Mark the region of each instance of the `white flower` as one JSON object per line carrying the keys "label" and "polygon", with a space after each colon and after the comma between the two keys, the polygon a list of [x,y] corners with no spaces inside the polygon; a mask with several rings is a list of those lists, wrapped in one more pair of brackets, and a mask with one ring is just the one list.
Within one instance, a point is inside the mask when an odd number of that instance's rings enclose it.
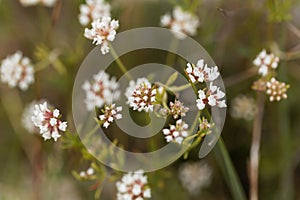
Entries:
{"label": "white flower", "polygon": [[0,72],[1,74],[1,80],[3,83],[7,83],[11,88],[19,86],[18,87],[22,90],[27,90],[30,84],[34,83],[34,71],[33,67],[29,58],[25,57],[22,56],[22,52],[19,51],[14,54],[7,57],[2,61],[1,66]]}
{"label": "white flower", "polygon": [[153,104],[156,100],[156,90],[146,78],[138,78],[136,82],[132,81],[130,81],[129,86],[126,90],[125,95],[128,99],[127,104],[135,110],[148,112],[152,112],[153,110]]}
{"label": "white flower", "polygon": [[31,119],[31,117],[34,113],[34,109],[35,107],[36,101],[33,101],[24,108],[21,120],[22,122],[23,127],[30,133],[34,133],[36,130],[36,128],[33,123]]}
{"label": "white flower", "polygon": [[223,97],[225,97],[225,93],[221,91],[219,87],[216,86],[215,87],[211,81],[208,89],[205,94],[205,91],[200,89],[198,92],[198,97],[200,97],[196,100],[197,106],[199,110],[203,110],[204,109],[206,104],[208,104],[211,106],[217,106],[221,108],[226,107],[228,107],[227,106]]}
{"label": "white flower", "polygon": [[186,138],[188,135],[188,124],[187,124],[181,119],[180,119],[176,121],[176,125],[170,125],[170,128],[168,129],[164,129],[162,130],[164,135],[167,142],[171,142],[172,141],[176,142],[180,144],[183,142],[184,138]]}
{"label": "white flower", "polygon": [[99,73],[93,76],[93,80],[91,82],[85,81],[85,82],[82,87],[85,92],[86,92],[86,96],[85,103],[88,111],[92,110],[96,107],[100,108],[101,107],[106,103],[110,103],[115,100],[119,98],[120,93],[117,89],[119,88],[119,84],[116,82],[116,78],[111,76],[111,80],[107,73],[101,70]]}
{"label": "white flower", "polygon": [[203,59],[199,59],[196,65],[189,63],[187,63],[187,67],[185,70],[190,79],[192,83],[199,82],[211,82],[218,78],[218,77],[220,74],[217,66],[212,67],[208,67],[207,64],[205,64]]}
{"label": "white flower", "polygon": [[116,186],[118,191],[117,195],[117,199],[120,200],[143,200],[149,198],[151,198],[151,190],[149,187],[148,183],[147,176],[144,175],[144,171],[143,170],[139,170],[135,172],[130,172],[124,175],[120,181],[116,182]]}
{"label": "white flower", "polygon": [[163,116],[166,116],[167,114],[171,114],[175,120],[176,119],[180,117],[179,116],[183,117],[187,115],[186,114],[189,110],[189,108],[184,106],[183,103],[176,99],[174,100],[176,101],[169,103],[170,107],[169,109],[167,108],[163,108],[160,110],[160,114]]}
{"label": "white flower", "polygon": [[90,29],[86,28],[85,31],[84,36],[89,39],[93,40],[94,45],[100,45],[102,54],[105,54],[109,52],[109,50],[108,41],[112,42],[115,38],[116,34],[116,30],[118,29],[119,25],[119,21],[113,19],[113,20],[109,17],[102,17],[101,19],[97,19],[92,22],[92,28]]}
{"label": "white flower", "polygon": [[266,87],[267,87],[266,92],[269,96],[269,100],[272,102],[276,100],[276,101],[280,101],[282,99],[287,99],[287,93],[286,95],[287,90],[289,87],[290,86],[283,82],[276,80],[273,76],[270,81],[267,82]]}
{"label": "white flower", "polygon": [[238,119],[252,120],[254,116],[257,109],[256,108],[255,101],[254,99],[243,95],[240,95],[238,96],[232,100],[231,105],[231,116]]}
{"label": "white flower", "polygon": [[115,104],[110,104],[112,105],[105,105],[103,111],[102,109],[103,114],[99,116],[100,121],[103,123],[103,127],[107,128],[115,119],[120,119],[122,118],[122,114],[118,113],[122,111],[122,107],[120,106],[115,108]]}
{"label": "white flower", "polygon": [[198,26],[199,26],[199,20],[196,16],[189,12],[185,11],[181,8],[181,7],[177,6],[174,9],[171,18],[170,14],[166,14],[161,17],[161,26],[170,28],[178,39],[183,39],[187,36],[185,35],[190,35],[192,36],[196,34]]}
{"label": "white flower", "polygon": [[58,0],[20,0],[20,2],[23,6],[27,7],[28,6],[32,6],[40,4],[48,7],[53,7],[57,1]]}
{"label": "white flower", "polygon": [[179,178],[181,182],[185,189],[187,189],[190,194],[192,195],[196,195],[200,193],[203,188],[208,186],[211,182],[212,176],[212,170],[209,166],[209,165],[202,161],[197,161],[199,162],[190,163],[186,163],[182,164],[179,168]]}
{"label": "white flower", "polygon": [[90,177],[91,176],[95,174],[95,170],[91,167],[90,167],[85,171],[83,171],[79,172],[79,175],[80,177],[85,179]]}
{"label": "white flower", "polygon": [[66,131],[67,123],[60,120],[61,117],[58,109],[52,109],[48,108],[47,102],[42,103],[44,104],[36,104],[35,107],[33,115],[31,119],[34,124],[34,125],[40,129],[40,133],[44,139],[45,140],[51,139],[52,138],[56,141],[61,136],[60,133],[62,131]]}
{"label": "white flower", "polygon": [[278,66],[279,61],[279,57],[277,57],[273,54],[268,54],[267,55],[266,50],[262,50],[259,54],[255,59],[253,62],[254,65],[260,68],[258,70],[258,74],[259,74],[263,76],[266,76],[269,72],[272,69],[276,69]]}
{"label": "white flower", "polygon": [[101,18],[107,16],[105,17],[109,17],[110,15],[110,5],[103,0],[86,0],[86,4],[81,4],[80,7],[79,21],[81,25],[85,26],[89,24],[90,22]]}

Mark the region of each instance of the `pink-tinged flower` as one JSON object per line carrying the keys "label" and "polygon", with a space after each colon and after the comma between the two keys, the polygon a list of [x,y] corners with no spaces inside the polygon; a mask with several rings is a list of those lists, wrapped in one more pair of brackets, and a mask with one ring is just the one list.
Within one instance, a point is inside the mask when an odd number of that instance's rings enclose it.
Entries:
{"label": "pink-tinged flower", "polygon": [[148,184],[147,176],[144,175],[144,171],[143,170],[139,170],[135,172],[130,172],[123,176],[121,180],[115,183],[118,191],[117,196],[117,200],[142,200],[146,199],[151,198],[151,190]]}
{"label": "pink-tinged flower", "polygon": [[103,111],[102,109],[103,114],[99,116],[100,121],[103,123],[103,127],[107,128],[114,120],[117,120],[122,118],[122,114],[118,113],[122,111],[122,107],[121,106],[117,107],[115,107],[115,104],[110,104],[112,105],[105,105]]}
{"label": "pink-tinged flower", "polygon": [[203,59],[199,59],[196,65],[189,63],[188,62],[187,67],[185,70],[189,77],[192,83],[199,82],[201,83],[205,81],[206,82],[211,82],[218,78],[218,77],[220,74],[217,66],[212,67],[208,67],[207,64],[205,64]]}
{"label": "pink-tinged flower", "polygon": [[152,86],[148,79],[144,78],[138,78],[136,82],[132,81],[130,81],[129,86],[126,90],[125,95],[128,99],[127,104],[135,110],[148,112],[152,112],[153,110],[153,103],[156,102],[156,90],[154,86]]}
{"label": "pink-tinged flower", "polygon": [[228,107],[227,106],[223,97],[225,97],[225,93],[221,91],[219,87],[213,85],[213,83],[211,82],[209,87],[205,93],[205,90],[200,89],[198,92],[198,99],[196,100],[198,109],[201,110],[203,110],[204,109],[206,104],[208,104],[211,106],[217,106],[221,108],[226,107]]}
{"label": "pink-tinged flower", "polygon": [[1,74],[1,80],[3,83],[7,83],[11,88],[18,87],[22,90],[27,90],[30,84],[34,83],[34,71],[33,67],[29,58],[23,56],[21,51],[19,51],[14,54],[7,57],[2,61],[1,66],[0,72]]}
{"label": "pink-tinged flower", "polygon": [[60,112],[58,109],[54,109],[48,108],[47,102],[42,103],[44,104],[39,104],[35,105],[35,108],[34,113],[31,119],[35,126],[39,128],[40,129],[40,133],[44,139],[45,140],[51,139],[52,138],[53,138],[55,142],[61,136],[59,132],[65,132],[67,127],[67,122],[64,122],[60,120],[61,116]]}
{"label": "pink-tinged flower", "polygon": [[168,110],[168,108],[164,108],[160,110],[160,115],[161,113],[164,117],[165,116],[169,114],[171,114],[175,120],[176,119],[180,117],[179,116],[183,117],[187,115],[186,114],[189,110],[189,108],[184,106],[183,103],[176,99],[174,100],[176,101],[169,103],[170,107]]}
{"label": "pink-tinged flower", "polygon": [[116,34],[116,30],[118,29],[119,25],[119,21],[117,20],[112,19],[109,17],[102,17],[101,19],[97,19],[92,22],[92,28],[90,29],[86,28],[85,31],[84,36],[89,39],[92,40],[95,45],[100,45],[101,47],[101,52],[103,55],[109,52],[110,49],[108,45],[109,40],[110,42],[114,41]]}
{"label": "pink-tinged flower", "polygon": [[86,0],[86,4],[81,4],[79,8],[80,8],[79,21],[81,25],[85,26],[89,24],[92,21],[99,19],[103,17],[109,17],[110,15],[110,5],[106,2],[103,0]]}
{"label": "pink-tinged flower", "polygon": [[120,94],[119,90],[118,92],[119,85],[116,81],[116,77],[111,77],[111,80],[107,73],[101,70],[99,73],[93,76],[93,80],[91,82],[87,81],[86,80],[82,87],[85,92],[86,92],[86,96],[85,103],[88,111],[92,110],[96,107],[100,108],[106,103],[110,103],[119,98]]}
{"label": "pink-tinged flower", "polygon": [[258,70],[258,74],[259,74],[263,76],[266,76],[269,72],[272,69],[276,69],[278,66],[279,61],[279,57],[277,57],[273,54],[268,54],[267,55],[266,50],[262,50],[259,54],[255,59],[253,62],[254,65],[260,68]]}
{"label": "pink-tinged flower", "polygon": [[162,16],[160,22],[161,26],[169,28],[173,31],[174,35],[179,39],[183,39],[187,36],[185,35],[190,35],[192,36],[196,34],[198,26],[199,26],[199,21],[198,17],[187,11],[185,11],[181,8],[182,7],[176,6],[173,11],[172,16],[170,14],[166,14]]}
{"label": "pink-tinged flower", "polygon": [[286,99],[287,97],[287,93],[286,95],[287,90],[289,87],[290,86],[283,82],[280,82],[273,77],[268,83],[267,81],[266,88],[267,86],[266,92],[269,96],[269,99],[271,102],[276,101],[280,101],[282,99]]}
{"label": "pink-tinged flower", "polygon": [[187,124],[181,119],[180,119],[176,121],[176,125],[170,125],[170,128],[168,129],[163,129],[163,133],[167,142],[171,142],[172,141],[177,143],[180,144],[183,142],[184,138],[186,138],[188,135],[188,124]]}
{"label": "pink-tinged flower", "polygon": [[34,6],[40,4],[44,6],[51,7],[53,7],[57,1],[58,0],[20,0],[20,2],[23,6],[27,7],[28,6]]}

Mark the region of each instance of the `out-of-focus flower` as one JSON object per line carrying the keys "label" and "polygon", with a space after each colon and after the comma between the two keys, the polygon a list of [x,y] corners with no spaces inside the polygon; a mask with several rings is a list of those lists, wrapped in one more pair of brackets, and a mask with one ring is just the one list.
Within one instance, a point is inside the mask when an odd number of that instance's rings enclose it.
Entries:
{"label": "out-of-focus flower", "polygon": [[1,82],[6,83],[10,86],[9,87],[13,88],[18,86],[21,90],[27,90],[30,84],[34,83],[34,71],[33,67],[29,58],[23,56],[21,51],[19,51],[14,54],[7,57],[3,60],[2,61],[0,74],[1,72]]}
{"label": "out-of-focus flower", "polygon": [[263,76],[266,76],[269,72],[272,69],[276,69],[278,66],[279,61],[279,57],[277,57],[273,54],[268,54],[267,55],[266,50],[262,50],[259,54],[255,59],[253,62],[253,64],[260,68],[258,70],[258,74],[259,74]]}
{"label": "out-of-focus flower", "polygon": [[143,170],[139,170],[135,172],[130,172],[124,175],[120,181],[116,182],[116,186],[118,191],[117,195],[117,199],[120,200],[143,200],[149,198],[151,198],[151,190],[148,184],[147,176],[145,175]]}
{"label": "out-of-focus flower", "polygon": [[187,124],[181,119],[180,119],[176,121],[176,125],[170,125],[170,128],[168,129],[164,129],[162,130],[164,135],[167,142],[169,142],[173,141],[179,143],[177,144],[181,144],[183,141],[188,135],[188,124]]}
{"label": "out-of-focus flower", "polygon": [[269,99],[271,102],[276,101],[280,101],[282,99],[286,99],[287,97],[287,93],[286,95],[287,90],[289,87],[290,86],[283,82],[281,82],[277,80],[273,77],[268,83],[267,81],[266,88],[267,86],[266,92],[269,96]]}
{"label": "out-of-focus flower", "polygon": [[152,86],[148,79],[144,78],[138,78],[136,82],[132,81],[131,80],[128,87],[126,90],[125,95],[128,99],[127,104],[135,110],[148,112],[152,112],[154,107],[153,104],[156,100],[156,91],[155,86]]}
{"label": "out-of-focus flower", "polygon": [[102,17],[102,18],[94,20],[91,25],[93,25],[91,29],[86,28],[85,31],[84,36],[89,39],[92,40],[95,45],[100,45],[101,47],[101,53],[104,54],[108,53],[110,49],[108,45],[109,40],[110,42],[114,41],[116,34],[116,30],[118,29],[119,25],[119,21],[117,20],[112,19],[109,17]]}
{"label": "out-of-focus flower", "polygon": [[34,113],[31,119],[35,126],[39,128],[40,129],[40,133],[44,139],[45,140],[51,139],[52,138],[56,141],[62,135],[58,134],[62,131],[66,131],[67,126],[67,122],[64,122],[60,120],[61,116],[60,112],[58,109],[54,109],[48,108],[47,102],[43,102],[45,103],[35,105]]}
{"label": "out-of-focus flower", "polygon": [[265,79],[261,78],[259,79],[253,83],[252,88],[254,90],[259,91],[261,92],[266,90],[266,85],[267,81]]}
{"label": "out-of-focus flower", "polygon": [[121,119],[122,118],[122,114],[118,113],[122,111],[122,107],[121,106],[117,107],[115,107],[115,104],[110,104],[112,105],[105,105],[103,111],[102,109],[103,114],[99,116],[100,121],[103,123],[103,127],[107,128],[113,121],[117,119]]}
{"label": "out-of-focus flower", "polygon": [[212,174],[212,170],[209,166],[209,165],[202,161],[197,161],[199,162],[189,163],[185,163],[180,166],[179,171],[179,178],[182,184],[188,191],[191,195],[196,195],[200,193],[203,188],[208,186],[211,182]]}
{"label": "out-of-focus flower", "polygon": [[199,82],[211,82],[218,78],[218,77],[220,74],[217,66],[212,67],[208,67],[207,64],[204,64],[204,60],[202,59],[201,59],[197,61],[196,67],[194,64],[188,63],[187,64],[186,72],[188,75],[192,83]]}
{"label": "out-of-focus flower", "polygon": [[240,95],[238,96],[232,100],[231,105],[232,106],[231,111],[231,116],[238,119],[252,120],[254,116],[256,111],[255,101],[254,99],[243,95]]}
{"label": "out-of-focus flower", "polygon": [[51,7],[53,7],[57,1],[58,0],[20,0],[20,2],[23,6],[27,7],[28,6],[34,6],[40,4],[44,6]]}
{"label": "out-of-focus flower", "polygon": [[198,97],[200,97],[196,100],[197,106],[199,110],[203,110],[204,109],[206,104],[208,104],[211,106],[217,106],[221,108],[226,107],[228,107],[227,106],[224,99],[223,98],[225,95],[226,94],[222,91],[221,91],[219,87],[213,85],[213,83],[211,82],[207,91],[203,90],[200,89],[198,92]]}
{"label": "out-of-focus flower", "polygon": [[175,119],[179,118],[179,116],[183,117],[186,116],[187,111],[188,113],[189,108],[184,106],[183,103],[176,99],[175,100],[174,102],[170,102],[170,108],[163,108],[160,110],[160,114],[163,116],[165,116],[169,114],[173,115],[174,120]]}
{"label": "out-of-focus flower", "polygon": [[87,178],[93,175],[94,175],[95,171],[91,166],[90,168],[89,168],[85,171],[81,171],[79,174],[80,177],[83,178]]}
{"label": "out-of-focus flower", "polygon": [[82,87],[86,93],[86,97],[85,101],[88,112],[92,110],[96,107],[100,108],[101,107],[106,103],[112,103],[113,101],[118,99],[120,95],[120,92],[118,91],[119,85],[116,81],[116,77],[111,77],[111,80],[109,76],[105,71],[101,70],[97,74],[93,76],[93,80],[91,82],[87,81],[86,80]]}
{"label": "out-of-focus flower", "polygon": [[172,16],[172,18],[170,14],[166,14],[162,16],[160,22],[161,26],[170,28],[178,39],[183,39],[187,36],[185,35],[190,35],[192,36],[196,34],[198,26],[199,26],[199,21],[198,17],[189,12],[185,11],[180,7],[176,6],[173,11]]}
{"label": "out-of-focus flower", "polygon": [[89,24],[92,21],[99,19],[103,17],[109,17],[110,15],[110,5],[103,0],[86,0],[86,4],[81,4],[79,8],[80,8],[79,21],[81,25],[85,26]]}

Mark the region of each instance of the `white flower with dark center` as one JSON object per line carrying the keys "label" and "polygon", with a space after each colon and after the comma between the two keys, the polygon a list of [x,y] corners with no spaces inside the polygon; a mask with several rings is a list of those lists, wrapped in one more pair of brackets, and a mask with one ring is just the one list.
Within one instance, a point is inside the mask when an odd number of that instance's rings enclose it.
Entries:
{"label": "white flower with dark center", "polygon": [[152,86],[148,79],[144,78],[138,78],[136,82],[132,81],[130,81],[129,86],[126,90],[125,95],[128,99],[127,104],[129,104],[129,107],[133,108],[133,110],[149,112],[153,112],[153,104],[156,100],[156,90],[154,86]]}
{"label": "white flower with dark center", "polygon": [[253,64],[260,68],[258,70],[258,74],[259,74],[263,76],[266,76],[269,72],[272,69],[276,69],[278,66],[279,61],[279,57],[277,57],[273,54],[268,54],[267,55],[266,50],[262,50],[259,54],[255,59],[253,62]]}
{"label": "white flower with dark center", "polygon": [[86,96],[85,103],[88,111],[95,109],[95,107],[101,108],[105,103],[110,103],[119,98],[120,94],[119,90],[118,92],[119,85],[116,81],[116,77],[111,77],[111,80],[107,73],[101,70],[99,73],[93,76],[93,80],[91,82],[87,81],[86,80],[82,87],[85,92],[86,92]]}
{"label": "white flower with dark center", "polygon": [[99,19],[103,17],[109,17],[110,15],[110,5],[103,0],[86,0],[86,4],[81,4],[79,8],[80,8],[79,21],[81,25],[85,26],[89,24],[92,21]]}
{"label": "white flower with dark center", "polygon": [[148,184],[147,176],[144,175],[144,171],[143,170],[139,170],[135,172],[129,172],[128,174],[124,175],[120,181],[116,182],[116,186],[118,191],[117,195],[117,199],[120,200],[142,200],[146,199],[151,198],[151,190]]}
{"label": "white flower with dark center", "polygon": [[60,132],[65,132],[67,127],[67,122],[64,122],[60,120],[61,117],[60,112],[58,109],[54,109],[48,108],[47,102],[42,103],[44,104],[36,104],[35,107],[34,113],[31,119],[35,126],[39,128],[40,129],[40,133],[44,139],[45,140],[46,140],[53,138],[56,142],[60,135],[61,137]]}
{"label": "white flower with dark center", "polygon": [[109,17],[102,17],[102,18],[94,20],[91,25],[93,25],[91,29],[86,28],[85,31],[84,36],[89,39],[93,40],[94,45],[100,45],[102,54],[104,54],[108,53],[110,49],[108,45],[109,40],[110,42],[114,41],[116,34],[116,30],[118,29],[119,25],[119,21],[117,20],[112,19]]}
{"label": "white flower with dark center", "polygon": [[282,99],[287,99],[287,93],[286,95],[287,90],[289,87],[290,86],[283,82],[281,82],[277,80],[273,77],[268,83],[267,81],[266,88],[267,86],[266,92],[269,96],[269,100],[272,102],[275,101],[280,101]]}
{"label": "white flower with dark center", "polygon": [[25,57],[22,56],[22,52],[19,51],[14,54],[7,57],[3,60],[2,60],[0,72],[1,74],[1,80],[3,83],[7,83],[11,88],[18,87],[22,90],[27,90],[30,84],[34,83],[34,71],[33,67],[29,58]]}
{"label": "white flower with dark center", "polygon": [[223,98],[225,97],[225,93],[222,91],[221,91],[219,87],[213,85],[212,81],[208,89],[207,87],[207,91],[203,90],[200,89],[198,92],[198,99],[196,100],[197,106],[199,110],[203,110],[207,104],[211,106],[217,106],[221,108],[227,107],[227,106],[224,99]]}
{"label": "white flower with dark center", "polygon": [[122,111],[122,107],[121,106],[117,107],[115,107],[115,104],[110,104],[112,105],[105,105],[103,111],[102,109],[103,114],[99,116],[100,121],[103,123],[103,127],[107,128],[113,121],[117,119],[121,119],[122,118],[122,114],[118,113]]}
{"label": "white flower with dark center", "polygon": [[161,17],[161,26],[169,28],[173,31],[174,35],[179,39],[183,39],[187,36],[185,35],[190,35],[192,36],[196,34],[198,26],[199,26],[199,21],[198,17],[187,11],[184,11],[181,7],[177,6],[173,9],[172,18],[170,14],[166,14]]}
{"label": "white flower with dark center", "polygon": [[20,2],[23,6],[27,7],[28,6],[34,6],[39,4],[49,7],[53,7],[57,1],[58,0],[20,0]]}
{"label": "white flower with dark center", "polygon": [[179,168],[179,178],[184,188],[192,195],[199,195],[200,192],[211,183],[212,175],[212,170],[209,165],[202,161],[197,161],[199,162],[187,163],[183,163]]}
{"label": "white flower with dark center", "polygon": [[181,119],[180,119],[176,121],[176,125],[170,125],[170,128],[168,129],[164,129],[162,130],[164,135],[167,142],[169,142],[173,141],[179,143],[177,144],[181,144],[183,141],[188,135],[188,124],[187,124]]}
{"label": "white flower with dark center", "polygon": [[208,67],[207,64],[205,64],[203,59],[199,59],[196,65],[189,63],[187,63],[187,67],[185,70],[189,77],[192,83],[199,82],[201,83],[205,81],[206,82],[211,82],[218,78],[218,77],[220,74],[217,66],[212,67]]}
{"label": "white flower with dark center", "polygon": [[240,95],[233,99],[231,103],[231,116],[238,119],[252,120],[255,114],[257,109],[256,110],[255,100],[252,98],[242,95]]}

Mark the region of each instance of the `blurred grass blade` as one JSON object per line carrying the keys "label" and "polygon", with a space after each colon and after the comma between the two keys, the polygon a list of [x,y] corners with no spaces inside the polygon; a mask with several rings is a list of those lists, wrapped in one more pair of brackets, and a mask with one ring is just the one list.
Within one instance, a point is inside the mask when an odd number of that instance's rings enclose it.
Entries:
{"label": "blurred grass blade", "polygon": [[231,192],[232,196],[234,200],[246,200],[245,194],[239,179],[232,163],[225,145],[222,138],[220,137],[214,149],[214,154],[223,174],[225,180]]}

